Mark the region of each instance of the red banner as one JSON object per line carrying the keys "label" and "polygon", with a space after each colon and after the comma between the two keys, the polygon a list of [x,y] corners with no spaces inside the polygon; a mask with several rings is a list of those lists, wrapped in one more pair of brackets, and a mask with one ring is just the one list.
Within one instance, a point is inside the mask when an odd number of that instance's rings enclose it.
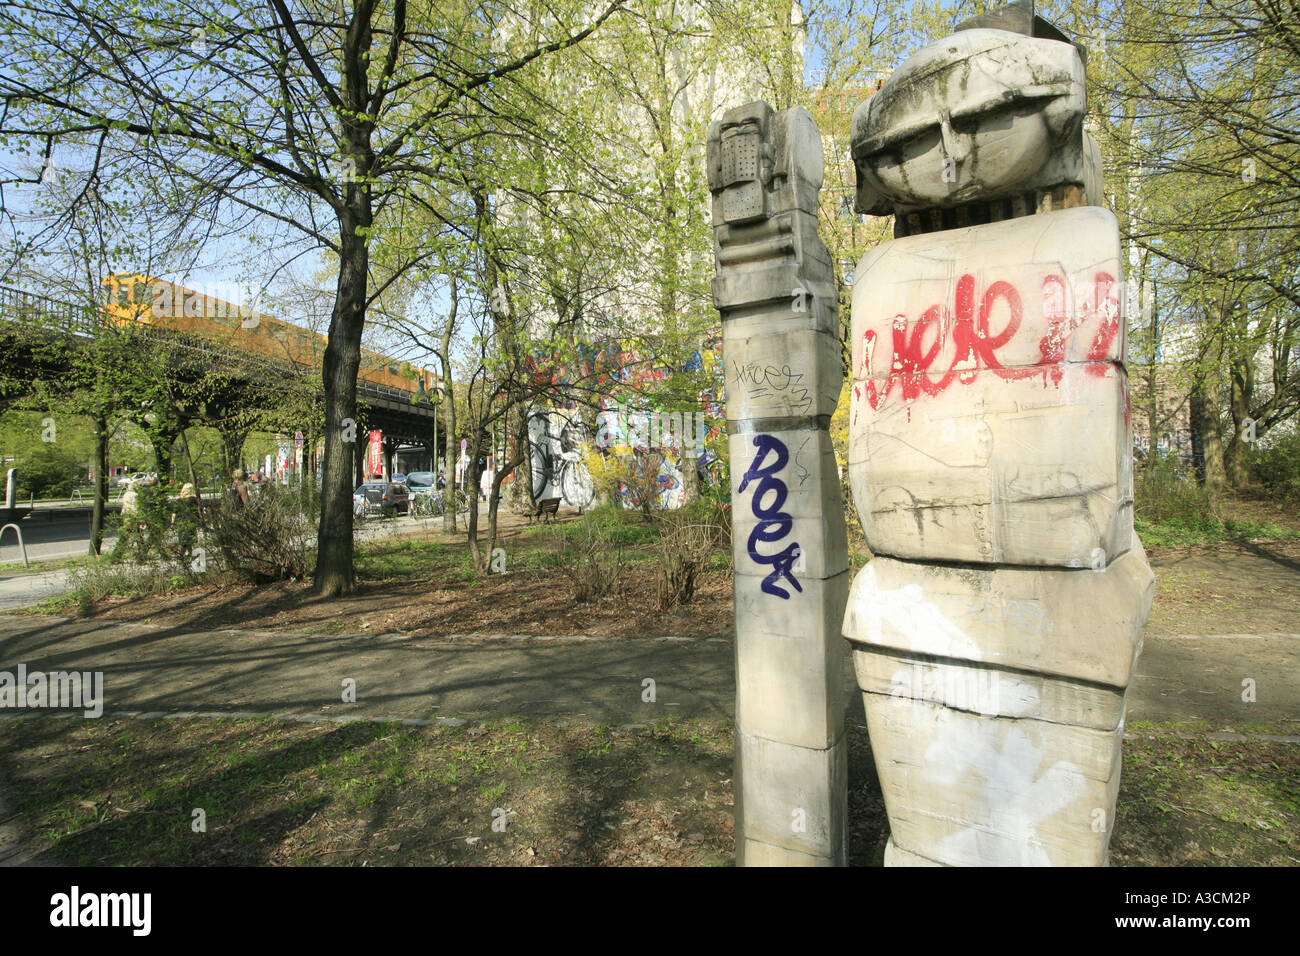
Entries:
{"label": "red banner", "polygon": [[383,441],[382,430],[372,430],[369,434],[369,442],[367,466],[367,473],[371,476],[382,476],[384,459],[383,454]]}

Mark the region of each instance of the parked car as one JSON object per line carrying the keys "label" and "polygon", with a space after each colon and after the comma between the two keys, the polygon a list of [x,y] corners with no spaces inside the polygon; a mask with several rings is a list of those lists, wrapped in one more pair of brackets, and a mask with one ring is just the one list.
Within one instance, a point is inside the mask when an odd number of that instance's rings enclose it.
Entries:
{"label": "parked car", "polygon": [[363,483],[353,493],[354,513],[357,517],[364,517],[370,514],[381,514],[386,516],[409,512],[410,492],[404,483],[379,481]]}

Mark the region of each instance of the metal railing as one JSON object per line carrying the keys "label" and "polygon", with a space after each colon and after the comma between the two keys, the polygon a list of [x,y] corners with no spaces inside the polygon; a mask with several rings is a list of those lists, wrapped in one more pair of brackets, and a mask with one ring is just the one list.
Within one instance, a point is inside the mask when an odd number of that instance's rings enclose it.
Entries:
{"label": "metal railing", "polygon": [[23,538],[21,528],[16,523],[9,523],[0,528],[0,542],[2,542],[4,533],[7,529],[13,528],[17,537],[22,556],[25,569],[30,569],[30,565]]}
{"label": "metal railing", "polygon": [[[86,318],[85,309],[72,303],[0,284],[0,320],[21,322],[80,336],[95,335],[97,322]],[[282,376],[286,368],[304,368],[303,363],[263,356],[249,350],[235,349],[169,328],[143,325],[137,331],[147,338],[168,346],[240,363],[247,367],[251,366],[274,379]],[[358,378],[358,392],[408,403],[414,393]],[[420,409],[423,405],[412,403],[413,408]]]}

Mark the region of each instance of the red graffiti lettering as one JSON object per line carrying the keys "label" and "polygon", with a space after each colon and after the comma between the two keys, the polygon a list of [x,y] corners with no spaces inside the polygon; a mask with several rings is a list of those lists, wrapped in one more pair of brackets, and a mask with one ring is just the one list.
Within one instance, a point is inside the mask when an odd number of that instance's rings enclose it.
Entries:
{"label": "red graffiti lettering", "polygon": [[[974,275],[962,274],[956,284],[952,311],[945,322],[939,305],[930,307],[910,328],[905,316],[899,314],[893,321],[891,367],[883,383],[870,377],[874,352],[879,344],[876,330],[864,330],[857,373],[864,378],[854,386],[854,398],[878,409],[896,388],[904,402],[912,402],[923,394],[938,395],[956,381],[970,385],[979,369],[988,370],[1006,380],[1021,380],[1043,373],[1044,382],[1059,386],[1068,342],[1080,326],[1095,323],[1096,330],[1085,355],[1088,375],[1105,376],[1104,363],[1119,330],[1119,312],[1112,275],[1098,271],[1091,286],[1081,289],[1081,299],[1072,310],[1065,281],[1060,275],[1047,275],[1041,284],[1042,311],[1047,327],[1038,344],[1039,358],[1033,365],[1006,367],[996,353],[1017,335],[1025,314],[1019,291],[1009,281],[995,280],[978,296]],[[943,346],[945,328],[950,328],[955,356],[946,371],[932,368]],[[1000,330],[992,327],[999,302],[1006,306],[1007,317]]]}

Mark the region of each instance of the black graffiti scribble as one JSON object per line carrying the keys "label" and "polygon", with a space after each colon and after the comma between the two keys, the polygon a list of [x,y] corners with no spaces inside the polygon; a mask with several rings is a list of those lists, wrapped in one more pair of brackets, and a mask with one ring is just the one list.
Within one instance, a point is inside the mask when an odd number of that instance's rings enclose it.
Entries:
{"label": "black graffiti scribble", "polygon": [[774,396],[784,399],[794,409],[805,412],[813,403],[812,396],[802,383],[806,377],[804,373],[792,371],[788,365],[760,367],[756,362],[742,364],[733,361],[733,372],[738,382],[746,387],[747,395],[752,398],[763,398]]}

